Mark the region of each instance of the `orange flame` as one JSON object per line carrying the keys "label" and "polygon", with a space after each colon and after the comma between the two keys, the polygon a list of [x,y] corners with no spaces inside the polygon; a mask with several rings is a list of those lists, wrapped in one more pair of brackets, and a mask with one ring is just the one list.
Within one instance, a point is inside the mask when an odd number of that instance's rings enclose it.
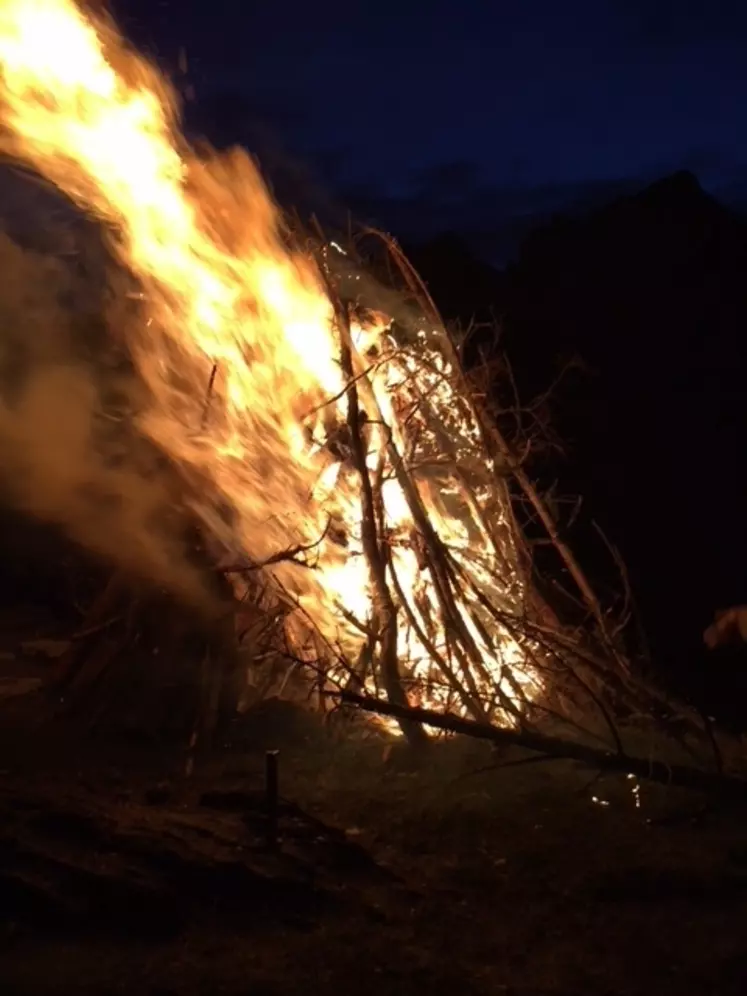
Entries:
{"label": "orange flame", "polygon": [[[370,580],[360,541],[361,506],[357,474],[321,444],[334,417],[344,419],[346,402],[333,309],[314,259],[287,248],[281,218],[249,157],[239,151],[221,159],[199,160],[177,130],[174,94],[157,72],[112,29],[88,18],[72,0],[0,0],[0,111],[7,134],[3,143],[109,228],[116,253],[141,286],[144,320],[131,333],[131,353],[150,394],[139,428],[185,472],[194,510],[222,545],[262,564],[286,548],[315,545],[314,570],[288,562],[273,563],[266,571],[300,608],[290,620],[292,635],[303,646],[310,621],[330,645],[339,646],[354,660],[364,641],[349,617],[365,622],[372,612]],[[410,349],[395,343],[384,323],[351,330],[359,348],[378,342],[378,360],[367,380],[377,412],[368,430],[369,468],[380,475],[391,553],[390,578],[396,576],[411,619],[399,653],[409,675],[429,685],[436,669],[433,650],[448,657],[446,633],[437,631],[426,649],[417,631],[431,633],[439,610],[429,569],[421,567],[409,536],[415,531],[411,507],[394,471],[390,443],[403,455],[413,450],[406,425],[426,397],[466,456],[484,460],[469,411],[454,398],[449,365],[435,346],[435,333],[424,327]],[[432,525],[477,587],[497,587],[506,606],[521,604],[522,584],[511,562],[511,549],[495,550],[478,508],[449,511],[459,495],[459,484],[444,485],[446,470],[434,485],[422,480],[417,489]],[[491,637],[477,624],[468,593],[457,607],[467,631],[485,658],[485,675],[474,680],[487,699],[494,699],[494,686],[538,688],[537,680],[524,667],[526,651],[495,623]],[[329,520],[343,524],[347,544],[324,534]],[[445,702],[444,690],[423,693],[431,705]]]}

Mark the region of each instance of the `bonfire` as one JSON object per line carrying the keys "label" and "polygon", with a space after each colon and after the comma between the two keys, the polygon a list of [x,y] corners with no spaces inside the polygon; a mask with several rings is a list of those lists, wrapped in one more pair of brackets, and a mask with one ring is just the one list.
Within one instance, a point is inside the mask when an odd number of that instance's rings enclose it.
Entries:
{"label": "bonfire", "polygon": [[[460,362],[460,349],[392,239],[377,235],[398,277],[386,294],[368,272],[358,242],[289,227],[248,154],[197,155],[179,131],[176,92],[108,23],[92,17],[72,0],[0,0],[0,108],[3,150],[50,182],[107,231],[111,253],[136,287],[125,328],[120,328],[140,390],[130,423],[171,476],[186,538],[174,564],[151,563],[147,578],[127,549],[121,549],[112,583],[92,611],[62,671],[66,689],[98,679],[114,657],[113,618],[121,622],[134,588],[150,579],[161,592],[138,631],[149,630],[172,671],[196,656],[204,727],[210,728],[225,696],[236,709],[251,687],[285,688],[301,679],[326,703],[344,698],[388,714],[384,722],[417,740],[436,715],[527,733],[549,716],[606,743],[622,754],[613,712],[649,713],[658,695],[632,675],[617,626],[603,610],[534,485],[517,448],[503,433]],[[565,627],[535,591],[533,560],[514,513],[516,496],[544,528],[583,609],[583,626]],[[177,631],[174,606],[189,606],[194,621],[168,642],[162,630]],[[132,681],[127,658],[121,660],[120,687]]]}

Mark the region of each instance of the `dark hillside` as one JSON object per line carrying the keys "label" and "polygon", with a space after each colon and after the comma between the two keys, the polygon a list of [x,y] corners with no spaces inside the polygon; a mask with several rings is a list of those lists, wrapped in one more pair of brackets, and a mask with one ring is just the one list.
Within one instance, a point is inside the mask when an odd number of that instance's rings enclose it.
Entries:
{"label": "dark hillside", "polygon": [[705,683],[711,702],[724,672],[707,677],[701,661],[700,634],[715,609],[747,599],[747,520],[744,515],[743,451],[747,420],[744,387],[747,364],[741,348],[747,323],[747,223],[705,194],[693,175],[681,172],[580,219],[559,219],[527,239],[515,264],[489,281],[484,264],[450,261],[442,245],[414,253],[434,295],[448,317],[466,320],[491,309],[504,318],[504,342],[526,395],[542,390],[567,361],[578,354],[591,370],[567,377],[555,401],[556,427],[569,445],[569,459],[561,470],[564,487],[586,495],[588,509],[623,550],[657,660],[694,692]]}

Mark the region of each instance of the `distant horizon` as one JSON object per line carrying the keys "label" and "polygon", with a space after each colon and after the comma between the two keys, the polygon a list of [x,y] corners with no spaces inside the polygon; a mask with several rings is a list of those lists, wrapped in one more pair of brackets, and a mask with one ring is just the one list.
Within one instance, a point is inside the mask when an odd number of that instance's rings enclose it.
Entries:
{"label": "distant horizon", "polygon": [[[533,232],[544,227],[556,217],[582,217],[614,203],[623,197],[637,194],[658,183],[683,173],[691,174],[704,192],[729,210],[742,216],[747,215],[747,190],[742,198],[728,199],[728,190],[716,183],[708,183],[693,169],[679,169],[643,177],[565,185],[554,189],[554,198],[546,189],[544,203],[538,202],[534,210],[512,210],[509,190],[499,192],[506,208],[500,214],[500,204],[486,202],[485,191],[477,191],[474,204],[451,204],[451,213],[443,212],[436,218],[431,210],[436,204],[418,203],[416,198],[383,198],[370,202],[370,207],[378,207],[387,226],[398,236],[417,244],[431,241],[443,235],[457,235],[480,259],[501,270],[511,262],[523,239]],[[412,220],[415,215],[428,219],[429,224],[421,228]],[[529,202],[534,192],[517,188],[517,201],[524,194]]]}
{"label": "distant horizon", "polygon": [[[471,184],[458,196],[451,196],[434,185],[429,190],[412,185],[409,192],[397,196],[373,190],[355,190],[328,192],[323,181],[316,181],[312,168],[286,159],[298,173],[300,188],[305,196],[311,188],[310,208],[317,211],[319,197],[339,215],[350,213],[361,221],[373,222],[385,228],[400,240],[415,245],[424,245],[444,236],[455,236],[480,260],[499,270],[511,263],[523,242],[532,232],[542,229],[555,218],[584,216],[678,174],[687,173],[694,176],[702,190],[735,214],[747,217],[747,181],[743,190],[724,184],[722,178],[704,176],[696,170],[686,168],[615,180],[590,180],[586,183],[546,184],[533,188]],[[35,204],[58,214],[62,204],[58,194],[41,185],[12,162],[6,162],[0,172],[0,224],[4,222],[11,236],[24,225],[24,210],[33,213]],[[293,199],[291,189],[279,191],[281,205],[288,210],[301,207]],[[54,225],[65,227],[64,218],[54,217]],[[273,172],[267,169],[268,182],[275,187]],[[297,176],[293,176],[286,188],[292,188]],[[260,168],[266,169],[260,157]]]}

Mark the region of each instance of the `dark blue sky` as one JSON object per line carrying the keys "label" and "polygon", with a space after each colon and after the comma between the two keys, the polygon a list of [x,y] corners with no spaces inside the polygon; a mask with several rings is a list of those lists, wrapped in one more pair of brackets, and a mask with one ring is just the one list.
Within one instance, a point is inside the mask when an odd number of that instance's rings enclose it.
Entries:
{"label": "dark blue sky", "polygon": [[684,166],[694,169],[711,189],[738,191],[747,185],[747,3],[736,0],[523,0],[507,3],[496,0],[317,0],[316,4],[295,0],[113,0],[130,34],[147,43],[170,65],[182,45],[200,102],[220,93],[244,94],[252,113],[264,119],[296,157],[319,163],[344,186],[349,181],[401,193],[422,173],[446,163],[472,163],[473,175],[462,172],[463,182],[520,192],[557,190],[589,183],[654,177]]}

